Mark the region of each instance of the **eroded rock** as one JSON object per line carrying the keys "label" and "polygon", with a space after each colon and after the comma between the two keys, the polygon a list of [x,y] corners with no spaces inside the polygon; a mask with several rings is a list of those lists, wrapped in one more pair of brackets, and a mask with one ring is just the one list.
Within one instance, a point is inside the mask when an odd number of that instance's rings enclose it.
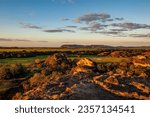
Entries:
{"label": "eroded rock", "polygon": [[91,60],[87,58],[84,58],[80,60],[77,62],[77,67],[76,67],[72,70],[73,72],[73,74],[81,73],[81,72],[85,73],[89,73],[96,72],[97,71],[97,67],[96,63]]}

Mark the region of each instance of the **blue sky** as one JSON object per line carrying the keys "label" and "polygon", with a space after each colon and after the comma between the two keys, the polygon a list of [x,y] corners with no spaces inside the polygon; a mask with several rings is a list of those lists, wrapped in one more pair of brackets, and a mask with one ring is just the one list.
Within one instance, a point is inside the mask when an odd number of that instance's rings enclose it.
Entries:
{"label": "blue sky", "polygon": [[52,47],[59,46],[63,44],[101,44],[119,46],[146,46],[150,45],[150,0],[0,0],[0,46],[36,46]]}

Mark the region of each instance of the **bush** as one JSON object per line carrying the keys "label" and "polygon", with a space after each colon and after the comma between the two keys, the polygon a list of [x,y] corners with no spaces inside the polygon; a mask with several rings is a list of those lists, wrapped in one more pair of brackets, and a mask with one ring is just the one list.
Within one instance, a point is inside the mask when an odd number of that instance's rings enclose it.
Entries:
{"label": "bush", "polygon": [[12,65],[11,66],[11,72],[14,78],[15,77],[16,78],[25,76],[26,72],[26,70],[24,66],[20,64],[14,64]]}
{"label": "bush", "polygon": [[106,73],[107,71],[107,67],[103,64],[99,64],[97,65],[97,69],[98,69],[100,73]]}
{"label": "bush", "polygon": [[11,74],[10,69],[5,66],[1,66],[3,67],[0,67],[0,79],[11,79]]}

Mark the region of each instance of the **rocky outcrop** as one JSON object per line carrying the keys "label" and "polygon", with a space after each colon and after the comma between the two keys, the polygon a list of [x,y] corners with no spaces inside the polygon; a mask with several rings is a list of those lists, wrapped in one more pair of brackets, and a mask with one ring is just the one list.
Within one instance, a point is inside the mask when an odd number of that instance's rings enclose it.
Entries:
{"label": "rocky outcrop", "polygon": [[47,65],[58,64],[56,65],[64,63],[69,64],[69,62],[66,55],[65,54],[57,53],[59,54],[55,54],[52,56],[48,56],[48,57],[45,61],[45,62]]}
{"label": "rocky outcrop", "polygon": [[[26,81],[23,82],[23,94],[21,95],[17,93],[13,97],[13,99],[34,100],[44,100],[42,99],[49,100],[85,100],[116,99],[150,99],[150,85],[148,75],[149,74],[143,73],[136,77],[132,73],[127,73],[125,69],[128,66],[129,69],[129,64],[120,63],[121,67],[122,68],[117,68],[117,65],[115,69],[113,65],[113,70],[110,70],[105,65],[98,69],[97,71],[97,64],[91,60],[87,58],[84,58],[76,62],[76,66],[74,68],[70,69],[72,71],[67,74],[52,74],[45,76],[45,72],[43,71],[40,73],[36,73],[30,78]],[[64,54],[55,54],[54,56],[50,56],[46,59],[44,63],[46,68],[50,68],[54,70],[58,70],[57,72],[62,70],[66,72],[66,68],[62,68],[62,64],[69,65],[70,65],[70,62]],[[103,68],[107,68],[107,70],[102,70]],[[54,68],[56,67],[57,69]]]}
{"label": "rocky outcrop", "polygon": [[57,54],[52,55],[54,56],[50,56],[46,59],[44,63],[45,63],[45,65],[50,67],[53,71],[62,71],[63,72],[67,70],[68,69],[70,69],[71,65],[71,64],[66,55],[64,54],[59,53]]}
{"label": "rocky outcrop", "polygon": [[128,99],[125,97],[121,97],[106,90],[102,87],[98,85],[95,83],[94,82],[93,78],[95,78],[95,75],[84,73],[79,73],[81,74],[72,75],[68,75],[60,77],[54,77],[50,79],[49,80],[49,81],[42,83],[37,86],[26,92],[22,95],[18,96],[14,96],[13,99],[35,100],[39,99],[52,100],[89,100],[108,99]]}
{"label": "rocky outcrop", "polygon": [[86,73],[79,73],[73,75],[73,74],[61,76],[48,77],[44,77],[41,75],[37,74],[30,79],[29,78],[30,89],[24,92],[23,95],[18,96],[18,94],[17,94],[12,98],[14,99],[35,100],[39,99],[52,100],[88,100],[113,99],[150,99],[150,86],[148,78],[147,80],[139,78],[128,78],[124,77],[124,78],[119,74],[112,74],[111,76],[107,74],[100,75],[96,74]]}
{"label": "rocky outcrop", "polygon": [[97,71],[97,67],[96,63],[91,60],[87,58],[84,58],[80,60],[77,62],[77,67],[73,68],[72,72],[73,70],[73,74],[82,73],[80,72],[85,73],[91,73]]}
{"label": "rocky outcrop", "polygon": [[149,57],[147,53],[145,56],[145,53],[144,55],[140,55],[136,56],[133,57],[133,64],[136,66],[146,67],[150,67],[150,55]]}
{"label": "rocky outcrop", "polygon": [[112,93],[113,94],[129,99],[144,99],[149,100],[150,98],[150,85],[149,80],[147,81],[144,80],[146,79],[136,78],[132,78],[132,79],[124,77],[125,78],[118,77],[118,78],[114,75],[110,77],[111,76],[107,76],[99,75],[101,76],[97,76],[93,78],[93,82],[104,89],[105,90]]}
{"label": "rocky outcrop", "polygon": [[[77,89],[79,84],[81,84],[85,82],[90,82],[90,78],[89,80],[90,76],[92,80],[92,76],[85,74],[81,74],[79,75],[68,75],[60,77],[56,76],[49,78],[50,79],[45,81],[47,82],[40,82],[36,81],[36,80],[33,76],[32,83],[33,84],[35,84],[35,82],[38,82],[38,85],[34,86],[33,88],[28,91],[27,91],[21,96],[16,98],[19,99],[70,99],[72,95],[74,95],[75,92],[74,89]],[[16,99],[15,95],[14,98],[15,99]],[[82,98],[84,98],[83,96]]]}

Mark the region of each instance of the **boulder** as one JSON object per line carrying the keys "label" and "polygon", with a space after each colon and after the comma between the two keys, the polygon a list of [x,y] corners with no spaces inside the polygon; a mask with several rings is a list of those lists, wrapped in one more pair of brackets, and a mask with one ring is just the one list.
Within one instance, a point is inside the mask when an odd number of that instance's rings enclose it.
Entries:
{"label": "boulder", "polygon": [[36,59],[33,61],[37,64],[41,63],[41,60],[40,59]]}
{"label": "boulder", "polygon": [[108,78],[104,80],[104,82],[116,85],[119,85],[119,83],[116,77],[114,76],[109,76]]}
{"label": "boulder", "polygon": [[70,68],[71,64],[68,59],[66,55],[64,54],[59,53],[55,54],[53,56],[49,56],[45,61],[44,64],[45,62],[46,66],[48,66],[54,71],[64,71]]}
{"label": "boulder", "polygon": [[69,62],[66,55],[62,53],[58,53],[56,54],[52,55],[54,56],[48,56],[48,57],[45,61],[45,62],[47,65],[51,65],[53,63],[58,64],[65,63],[69,63]]}
{"label": "boulder", "polygon": [[96,63],[91,60],[87,58],[84,58],[80,60],[77,62],[77,67],[73,68],[72,72],[73,70],[73,74],[84,72],[82,73],[91,73],[97,71],[97,67]]}

